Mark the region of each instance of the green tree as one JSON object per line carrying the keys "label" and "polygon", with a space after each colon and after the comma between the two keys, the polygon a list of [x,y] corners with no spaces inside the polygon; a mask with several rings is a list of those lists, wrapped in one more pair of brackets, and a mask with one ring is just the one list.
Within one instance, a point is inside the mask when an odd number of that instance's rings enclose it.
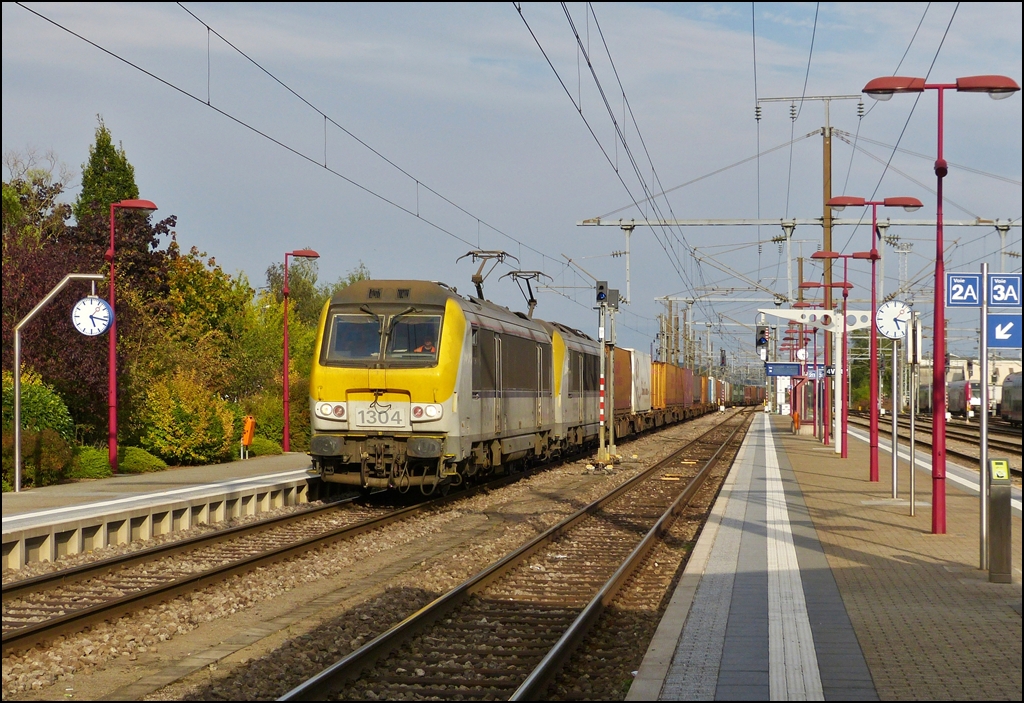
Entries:
{"label": "green tree", "polygon": [[79,223],[83,223],[91,215],[108,213],[110,204],[125,199],[138,199],[139,191],[135,179],[134,169],[128,160],[123,146],[114,147],[111,134],[103,122],[102,117],[98,116],[99,124],[96,130],[96,141],[90,149],[88,161],[83,164],[82,179],[82,190],[73,207],[74,215]]}
{"label": "green tree", "polygon": [[52,151],[41,157],[34,151],[30,149],[23,152],[11,151],[4,154],[3,161],[11,179],[3,182],[3,218],[4,266],[8,260],[8,244],[22,243],[36,247],[60,237],[66,229],[66,221],[71,217],[71,206],[58,200],[74,176]]}
{"label": "green tree", "polygon": [[[370,271],[362,261],[347,274],[331,284],[319,283],[317,259],[294,259],[289,266],[289,312],[290,320],[297,319],[306,324],[316,325],[324,304],[328,299],[356,281],[370,279]],[[275,299],[279,302],[283,301],[283,262],[267,267],[266,278],[268,287]]]}

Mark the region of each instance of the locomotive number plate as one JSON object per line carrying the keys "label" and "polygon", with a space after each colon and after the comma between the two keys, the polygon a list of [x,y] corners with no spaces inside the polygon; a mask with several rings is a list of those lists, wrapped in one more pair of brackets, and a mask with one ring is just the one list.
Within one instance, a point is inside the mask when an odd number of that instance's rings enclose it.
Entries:
{"label": "locomotive number plate", "polygon": [[409,423],[408,407],[396,404],[378,403],[366,403],[354,408],[351,417],[356,427],[365,428],[381,428],[400,429],[407,428]]}

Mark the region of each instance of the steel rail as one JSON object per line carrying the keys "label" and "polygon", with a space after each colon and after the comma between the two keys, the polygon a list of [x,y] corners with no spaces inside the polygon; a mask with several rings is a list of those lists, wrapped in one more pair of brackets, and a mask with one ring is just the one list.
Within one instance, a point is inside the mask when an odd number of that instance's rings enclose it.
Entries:
{"label": "steel rail", "polygon": [[579,523],[592,515],[670,463],[686,450],[716,430],[716,426],[590,504],[577,511],[532,540],[415,612],[372,640],[286,693],[277,700],[284,701],[311,700],[324,700],[341,686],[358,677],[360,673],[399,647],[404,641],[437,622],[476,593],[483,590],[517,565],[568,532]]}
{"label": "steel rail", "polygon": [[209,570],[195,573],[92,606],[81,609],[3,634],[2,649],[4,657],[12,652],[23,650],[59,635],[77,632],[90,625],[112,619],[143,607],[161,602],[204,586],[219,582],[233,575],[250,571],[258,567],[272,564],[339,540],[349,538],[405,518],[408,514],[425,510],[425,506],[412,506],[375,518],[367,520],[219,566]]}
{"label": "steel rail", "polygon": [[[155,604],[244,572],[290,558],[332,542],[353,537],[426,510],[471,497],[483,491],[492,490],[534,475],[538,472],[577,459],[579,455],[571,455],[483,483],[375,518],[320,534],[285,546],[221,565],[210,570],[188,575],[172,581],[128,594],[116,599],[83,608],[21,628],[2,633],[2,655],[24,650],[54,637],[79,631],[88,626],[115,618],[148,605]],[[14,582],[3,586],[3,602],[53,588],[107,575],[130,566],[266,531],[337,509],[354,498],[335,502],[320,508],[261,521],[154,547],[56,572]]]}
{"label": "steel rail", "polygon": [[[945,451],[948,456],[953,456],[969,463],[965,468],[976,468],[980,458],[974,455],[956,450],[947,446]],[[1013,452],[1020,452],[1021,447],[989,439],[989,446]],[[920,433],[915,439],[915,444],[931,447],[933,443],[920,437]],[[851,419],[855,420],[857,424],[866,428],[869,424],[862,418],[851,415]],[[879,432],[891,437],[891,428],[879,426]],[[975,440],[951,437],[947,431],[947,438],[968,443]],[[922,429],[918,432],[930,434],[929,429]],[[1020,469],[1011,468],[1012,473],[1020,473]],[[900,438],[908,439],[907,435],[899,434]],[[974,442],[980,445],[980,437]]]}
{"label": "steel rail", "polygon": [[704,483],[721,456],[738,432],[749,424],[749,418],[737,426],[700,471],[690,482],[613,575],[599,591],[548,653],[508,700],[515,701],[540,700],[547,687],[569,659],[608,606],[612,603],[626,581],[642,564],[647,555],[663,536],[678,516],[686,507]]}
{"label": "steel rail", "polygon": [[201,547],[211,546],[227,540],[271,529],[306,519],[312,516],[339,509],[341,505],[351,502],[354,498],[347,498],[308,510],[261,520],[143,549],[66,569],[4,584],[2,588],[2,602],[6,604],[10,600],[45,590],[107,575],[116,570]]}

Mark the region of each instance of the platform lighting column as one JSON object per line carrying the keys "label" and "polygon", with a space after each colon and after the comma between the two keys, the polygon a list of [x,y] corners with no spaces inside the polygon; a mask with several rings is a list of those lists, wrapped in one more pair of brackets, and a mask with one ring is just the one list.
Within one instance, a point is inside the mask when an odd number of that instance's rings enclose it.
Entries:
{"label": "platform lighting column", "polygon": [[283,438],[282,447],[285,452],[290,452],[290,372],[288,318],[289,296],[288,273],[288,257],[315,259],[319,258],[319,254],[312,249],[302,249],[284,253],[283,286],[282,290],[283,296]]}
{"label": "platform lighting column", "polygon": [[108,374],[108,458],[112,473],[118,474],[117,417],[117,375],[116,352],[117,337],[116,333],[117,317],[115,309],[115,266],[114,262],[115,246],[115,214],[118,209],[132,209],[148,213],[157,210],[157,206],[150,201],[133,199],[119,201],[110,205],[110,246],[104,257],[110,263],[110,289],[108,302],[113,313],[109,331]]}
{"label": "platform lighting column", "polygon": [[819,259],[843,259],[844,263],[843,284],[832,284],[830,288],[843,288],[843,310],[842,353],[839,366],[842,370],[842,378],[838,389],[841,400],[841,418],[840,430],[842,437],[840,443],[840,453],[842,458],[848,458],[848,420],[849,398],[849,371],[847,307],[849,291],[853,286],[848,281],[848,259],[871,259],[871,252],[855,252],[851,254],[842,254],[830,251],[820,251],[812,254],[812,258]]}
{"label": "platform lighting column", "polygon": [[937,179],[936,252],[934,296],[934,316],[932,412],[933,416],[932,471],[933,489],[932,534],[946,534],[945,472],[946,467],[945,426],[945,320],[944,309],[945,285],[943,227],[943,178],[948,174],[948,163],[943,159],[944,91],[954,89],[960,92],[984,92],[994,99],[1005,98],[1020,90],[1019,85],[1009,77],[997,75],[982,75],[959,78],[952,84],[927,84],[924,78],[891,76],[876,78],[868,82],[862,91],[878,100],[889,100],[895,93],[920,93],[927,89],[937,90],[938,97],[937,153],[934,169]]}
{"label": "platform lighting column", "polygon": [[[876,263],[881,257],[877,245],[880,236],[877,218],[877,210],[878,206],[891,207],[902,207],[909,212],[919,209],[924,205],[917,199],[909,197],[886,198],[881,201],[869,201],[863,198],[848,196],[837,196],[828,201],[829,208],[839,212],[849,206],[871,206],[872,220],[871,230],[872,236],[870,253],[871,269],[871,311],[873,316],[877,308]],[[869,478],[870,482],[879,482],[879,432],[878,427],[879,415],[878,339],[876,326],[871,322],[869,338],[870,379]]]}

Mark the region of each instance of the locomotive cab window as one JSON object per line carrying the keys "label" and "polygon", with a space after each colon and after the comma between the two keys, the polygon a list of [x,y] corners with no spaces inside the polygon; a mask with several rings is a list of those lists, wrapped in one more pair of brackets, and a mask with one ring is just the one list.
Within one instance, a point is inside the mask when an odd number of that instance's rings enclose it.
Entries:
{"label": "locomotive cab window", "polygon": [[349,361],[365,362],[378,360],[381,352],[381,332],[379,322],[374,318],[364,314],[335,314],[331,320],[328,332],[326,362],[343,362]]}
{"label": "locomotive cab window", "polygon": [[390,329],[387,342],[386,355],[389,360],[431,365],[436,362],[441,323],[441,317],[437,315],[420,315],[409,314],[393,316],[390,321]]}

